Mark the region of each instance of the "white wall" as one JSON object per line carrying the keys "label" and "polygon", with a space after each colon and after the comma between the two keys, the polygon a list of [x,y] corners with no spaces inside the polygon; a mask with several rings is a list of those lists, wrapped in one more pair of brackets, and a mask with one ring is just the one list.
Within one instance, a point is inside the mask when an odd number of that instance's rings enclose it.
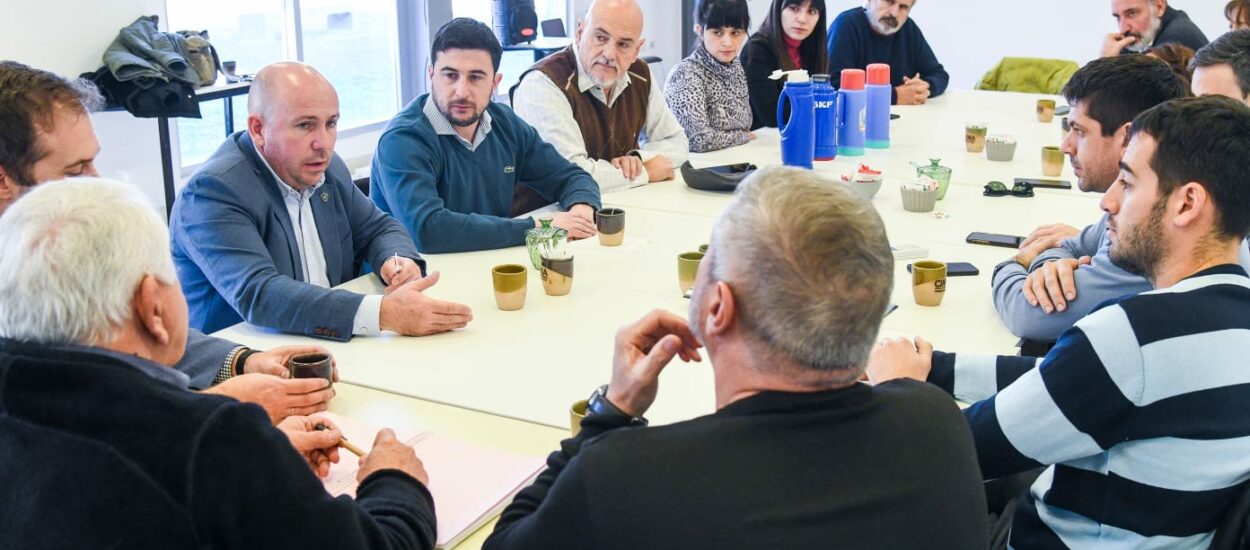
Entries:
{"label": "white wall", "polygon": [[[1104,35],[1115,31],[1115,22],[1110,16],[1110,0],[1049,0],[1042,2],[1027,0],[917,0],[912,14],[951,77],[950,88],[971,88],[1003,57],[1013,56],[1067,59],[1082,65],[1098,55]],[[1211,39],[1227,31],[1227,23],[1223,16],[1224,0],[1170,0],[1170,5],[1187,13]],[[830,23],[843,10],[865,5],[863,0],[826,0]],[[758,26],[767,15],[771,0],[749,0],[753,25]]]}
{"label": "white wall", "polygon": [[[10,59],[68,76],[94,70],[102,64],[102,54],[121,28],[133,22],[138,16],[155,14],[164,19],[164,0],[56,0],[41,2],[20,2],[16,0],[0,0],[0,44],[0,59]],[[98,113],[92,116],[102,148],[98,166],[104,176],[120,179],[139,185],[163,216],[164,200],[156,122],[152,119],[137,119],[124,112],[116,113]]]}
{"label": "white wall", "polygon": [[[102,63],[102,53],[121,29],[142,15],[159,15],[163,30],[166,13],[164,0],[50,0],[42,2],[22,2],[18,0],[0,0],[0,59],[9,59],[72,77],[98,68]],[[139,186],[163,215],[165,210],[165,202],[157,126],[155,119],[138,119],[122,111],[97,113],[91,117],[103,149],[96,164],[103,176],[129,182]],[[336,149],[353,169],[368,165],[381,131],[340,139]],[[182,186],[176,124],[171,124],[172,150],[176,190]]]}
{"label": "white wall", "polygon": [[[913,14],[950,74],[952,88],[970,88],[1003,56],[1029,56],[1063,58],[1083,63],[1097,55],[1103,35],[1114,30],[1108,0],[1050,0],[1044,3],[1024,0],[962,0],[955,2],[920,1]],[[98,68],[101,54],[119,30],[140,15],[155,14],[165,18],[164,0],[53,0],[42,2],[0,1],[0,59],[13,59],[70,76]],[[136,119],[124,113],[97,113],[93,118],[104,149],[98,163],[104,175],[136,183],[163,210],[164,203],[156,125],[152,119]],[[674,0],[639,0],[646,17],[644,36],[648,42],[642,54],[663,57],[662,75],[684,56],[680,37],[690,30],[681,28],[681,3]],[[1227,29],[1222,13],[1223,0],[1172,0],[1173,7],[1186,10],[1212,39]],[[372,133],[340,140],[339,151],[353,168],[367,165],[378,136]],[[766,15],[771,0],[749,0],[754,24],[758,25]],[[861,5],[861,0],[827,0],[830,19],[842,10]],[[591,0],[570,0],[570,12],[576,21],[583,15]]]}

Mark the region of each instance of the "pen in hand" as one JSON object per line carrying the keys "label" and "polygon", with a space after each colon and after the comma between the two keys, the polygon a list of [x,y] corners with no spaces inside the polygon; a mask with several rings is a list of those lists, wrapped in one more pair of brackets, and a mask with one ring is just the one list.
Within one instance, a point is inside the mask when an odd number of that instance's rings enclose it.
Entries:
{"label": "pen in hand", "polygon": [[[364,457],[366,453],[361,449],[348,441],[346,437],[342,437],[338,443],[339,446],[349,451],[359,457]],[[330,429],[324,423],[318,423],[313,427],[317,431],[322,431]]]}

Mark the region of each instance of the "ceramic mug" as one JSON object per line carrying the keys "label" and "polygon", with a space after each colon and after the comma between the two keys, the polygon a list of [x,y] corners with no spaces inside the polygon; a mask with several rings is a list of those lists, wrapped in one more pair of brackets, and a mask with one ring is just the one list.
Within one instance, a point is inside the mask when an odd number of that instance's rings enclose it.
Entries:
{"label": "ceramic mug", "polygon": [[1065,162],[1064,153],[1056,146],[1046,146],[1042,148],[1042,171],[1045,176],[1050,177],[1057,177],[1061,175]]}
{"label": "ceramic mug", "polygon": [[600,245],[607,246],[618,246],[623,242],[625,231],[625,211],[618,208],[605,208],[596,212],[596,223]]}
{"label": "ceramic mug", "polygon": [[687,252],[678,255],[678,277],[679,287],[683,296],[690,296],[697,277],[699,266],[705,254],[701,252]]}
{"label": "ceramic mug", "polygon": [[331,355],[324,353],[308,353],[291,357],[288,362],[288,368],[291,378],[321,378],[333,383],[333,361]]}
{"label": "ceramic mug", "polygon": [[913,294],[917,305],[932,307],[940,305],[945,293],[947,277],[947,267],[945,263],[933,261],[920,261],[913,264],[912,269]]}
{"label": "ceramic mug", "polygon": [[518,264],[504,264],[492,267],[492,281],[496,303],[500,310],[507,311],[513,311],[522,309],[526,300],[527,286],[527,276],[528,270],[525,266]]}

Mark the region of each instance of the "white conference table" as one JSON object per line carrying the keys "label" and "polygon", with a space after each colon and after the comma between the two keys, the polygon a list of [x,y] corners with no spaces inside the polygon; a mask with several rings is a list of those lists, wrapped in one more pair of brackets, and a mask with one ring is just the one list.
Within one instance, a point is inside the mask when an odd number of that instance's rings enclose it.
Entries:
{"label": "white conference table", "polygon": [[[337,356],[343,381],[432,401],[562,428],[568,423],[568,406],[609,379],[614,331],[658,307],[684,315],[688,302],[677,293],[676,255],[707,242],[715,216],[731,197],[689,189],[679,180],[605,195],[604,204],[627,209],[626,240],[621,247],[601,247],[595,238],[575,243],[575,280],[572,293],[562,298],[544,295],[538,271],[530,269],[526,308],[506,313],[495,308],[489,272],[492,265],[529,262],[524,247],[427,257],[431,268],[442,272],[441,282],[426,293],[471,306],[475,319],[466,329],[428,337],[357,337],[349,343],[321,342]],[[865,157],[817,164],[817,171],[832,176],[852,169],[862,160],[884,170],[887,182],[873,202],[884,219],[892,242],[924,246],[933,260],[971,262],[981,270],[980,276],[952,279],[941,307],[927,308],[914,305],[904,261],[897,262],[893,300],[900,308],[884,320],[882,336],[923,335],[944,350],[989,353],[1014,353],[1016,339],[1003,327],[992,306],[989,280],[994,265],[1010,256],[1011,250],[964,244],[964,237],[972,231],[1026,234],[1040,224],[1059,222],[1080,226],[1098,219],[1097,197],[1075,191],[1038,190],[1036,198],[982,197],[979,190],[986,180],[1039,176],[1041,145],[1059,143],[1058,123],[1038,124],[1033,113],[1034,95],[986,92],[953,91],[925,106],[895,108],[902,115],[893,128],[893,148],[881,151],[869,150]],[[712,373],[706,361],[699,365],[672,364],[661,377],[659,396],[648,416],[659,425],[714,412]],[[938,208],[946,217],[904,212],[895,181],[915,174],[907,161],[938,157],[954,169],[953,184]],[[993,163],[963,150],[963,122],[973,119],[988,120],[991,133],[1010,132],[1021,142],[1014,163]],[[763,166],[780,162],[776,131],[761,131],[756,142],[737,148],[691,158],[699,166],[747,161]],[[217,334],[260,348],[315,340],[240,324]],[[381,292],[381,284],[368,275],[343,286],[361,292]]]}
{"label": "white conference table", "polygon": [[[428,430],[448,434],[479,446],[515,453],[543,456],[557,449],[560,441],[569,435],[568,427],[561,429],[474,412],[390,393],[340,383],[335,386],[337,395],[331,402],[330,411],[365,423],[411,433]],[[493,529],[497,519],[484,525],[455,547],[460,550],[480,548]],[[343,451],[339,460],[355,460],[354,456]]]}

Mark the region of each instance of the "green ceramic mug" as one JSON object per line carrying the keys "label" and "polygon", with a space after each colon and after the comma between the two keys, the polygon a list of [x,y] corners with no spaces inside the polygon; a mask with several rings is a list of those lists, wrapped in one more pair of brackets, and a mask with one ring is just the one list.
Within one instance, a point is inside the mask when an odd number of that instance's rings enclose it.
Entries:
{"label": "green ceramic mug", "polygon": [[705,254],[702,252],[686,252],[678,255],[678,272],[679,286],[683,296],[690,296],[697,277],[699,266]]}
{"label": "green ceramic mug", "polygon": [[570,407],[570,423],[571,433],[573,437],[577,436],[581,428],[581,422],[586,416],[587,412],[588,400],[584,399],[576,402]]}
{"label": "green ceramic mug", "polygon": [[492,267],[492,280],[496,303],[500,310],[507,311],[513,311],[521,309],[524,305],[526,299],[528,270],[525,266],[518,264],[505,264]]}

